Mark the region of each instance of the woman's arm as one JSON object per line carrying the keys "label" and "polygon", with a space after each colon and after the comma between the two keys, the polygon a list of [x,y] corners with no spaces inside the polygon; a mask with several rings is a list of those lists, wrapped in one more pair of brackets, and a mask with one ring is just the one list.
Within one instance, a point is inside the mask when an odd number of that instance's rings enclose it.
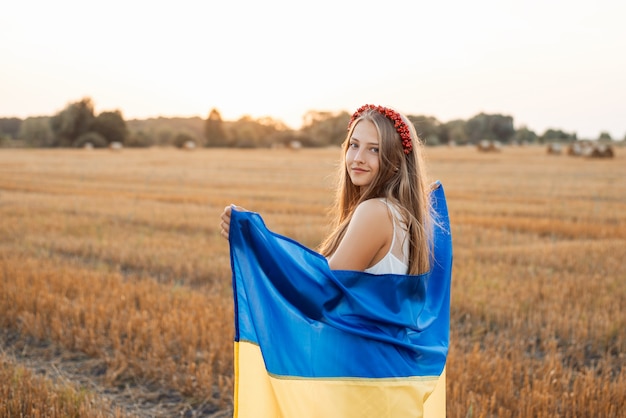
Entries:
{"label": "woman's arm", "polygon": [[377,199],[372,199],[361,203],[356,209],[344,236],[336,251],[328,259],[330,267],[335,270],[355,270],[362,271],[380,261],[388,251],[392,241],[393,233],[393,221],[385,203]]}

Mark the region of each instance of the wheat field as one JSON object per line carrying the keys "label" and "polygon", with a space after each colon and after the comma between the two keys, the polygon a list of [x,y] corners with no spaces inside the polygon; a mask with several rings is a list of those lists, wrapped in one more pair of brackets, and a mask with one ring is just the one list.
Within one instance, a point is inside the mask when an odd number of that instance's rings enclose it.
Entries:
{"label": "wheat field", "polygon": [[[327,212],[333,197],[339,149],[267,150],[206,149],[191,151],[154,148],[121,150],[0,150],[0,377],[0,416],[229,416],[232,412],[233,358],[233,319],[228,244],[218,234],[219,214],[231,202],[261,213],[269,228],[314,248],[329,230]],[[451,309],[451,338],[447,369],[447,417],[625,417],[626,398],[626,151],[618,148],[614,159],[598,160],[547,154],[542,147],[505,147],[500,153],[480,153],[469,147],[426,148],[430,178],[442,181],[448,200],[453,237],[454,257]]]}

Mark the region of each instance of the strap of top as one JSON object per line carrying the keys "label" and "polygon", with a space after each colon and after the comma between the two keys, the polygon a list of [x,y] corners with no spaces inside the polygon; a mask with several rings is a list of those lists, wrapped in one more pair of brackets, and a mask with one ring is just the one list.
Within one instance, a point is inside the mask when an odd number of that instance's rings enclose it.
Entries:
{"label": "strap of top", "polygon": [[[392,213],[393,229],[393,235],[391,244],[388,252],[400,261],[407,264],[408,253],[407,252],[408,248],[405,248],[404,242],[400,244],[400,253],[394,252],[395,247],[396,243],[396,236],[399,232],[395,224],[404,225],[402,218],[399,211],[395,205],[384,198],[379,199],[384,202]],[[402,230],[406,232],[406,227]]]}

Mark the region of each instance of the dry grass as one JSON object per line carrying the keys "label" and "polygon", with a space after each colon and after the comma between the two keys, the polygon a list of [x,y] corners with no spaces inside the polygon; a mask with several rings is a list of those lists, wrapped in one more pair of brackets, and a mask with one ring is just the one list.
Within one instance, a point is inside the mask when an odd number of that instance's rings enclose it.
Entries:
{"label": "dry grass", "polygon": [[95,396],[76,387],[70,383],[55,382],[34,374],[29,370],[13,363],[8,357],[0,352],[0,395],[0,416],[4,417],[61,418],[97,418],[120,417],[120,410],[111,411],[110,406],[97,400]]}
{"label": "dry grass", "polygon": [[[5,330],[19,331],[24,340],[52,341],[68,350],[79,351],[106,363],[105,380],[113,387],[139,381],[174,389],[196,402],[210,402],[216,410],[232,403],[232,309],[228,246],[217,233],[219,212],[231,202],[261,212],[269,227],[314,248],[327,230],[326,208],[331,204],[338,150],[200,150],[188,153],[169,148],[118,152],[74,150],[6,150],[0,152],[0,323]],[[428,148],[431,177],[443,180],[453,225],[454,255],[451,344],[448,368],[448,417],[575,417],[618,416],[626,407],[625,330],[626,324],[626,157],[620,148],[612,161],[547,155],[542,148],[505,148],[499,155],[478,153],[474,148]]]}

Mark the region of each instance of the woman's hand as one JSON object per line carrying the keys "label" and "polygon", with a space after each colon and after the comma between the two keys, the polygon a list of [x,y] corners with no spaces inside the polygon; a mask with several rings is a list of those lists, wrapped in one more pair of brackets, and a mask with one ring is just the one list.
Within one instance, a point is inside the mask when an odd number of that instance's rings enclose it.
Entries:
{"label": "woman's hand", "polygon": [[245,211],[245,209],[238,206],[230,205],[225,207],[221,215],[220,231],[220,235],[228,241],[229,236],[230,224],[232,208],[234,207],[237,211]]}

